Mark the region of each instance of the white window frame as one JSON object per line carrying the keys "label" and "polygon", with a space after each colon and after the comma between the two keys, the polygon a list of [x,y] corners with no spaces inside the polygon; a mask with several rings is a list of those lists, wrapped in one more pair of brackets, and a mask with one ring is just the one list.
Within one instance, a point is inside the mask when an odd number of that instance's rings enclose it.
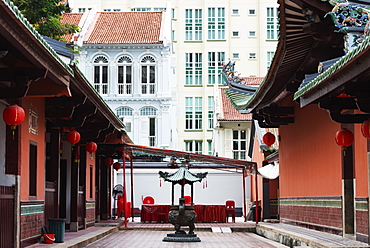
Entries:
{"label": "white window frame", "polygon": [[246,160],[247,158],[247,131],[245,130],[232,130],[232,141],[233,139],[232,146],[233,158],[235,159]]}
{"label": "white window frame", "polygon": [[212,140],[207,140],[208,155],[212,156],[213,154],[213,144]]}
{"label": "white window frame", "polygon": [[203,151],[202,145],[203,147],[203,142],[199,140],[195,140],[189,141],[185,140],[185,150],[186,152],[190,152],[200,154],[202,154],[202,149]]}
{"label": "white window frame", "polygon": [[267,15],[266,24],[266,31],[267,31],[266,35],[266,39],[269,40],[276,40],[278,39],[279,31],[279,23],[278,12],[278,8],[272,7],[267,7],[266,10]]}
{"label": "white window frame", "polygon": [[188,41],[201,41],[202,39],[202,9],[185,9],[185,40]]}
{"label": "white window frame", "polygon": [[274,57],[275,53],[275,52],[272,51],[268,51],[267,54],[267,69],[269,69]]}
{"label": "white window frame", "polygon": [[232,33],[232,37],[239,37],[239,31],[233,31]]}
{"label": "white window frame", "polygon": [[202,76],[203,72],[202,63],[202,53],[186,53],[185,56],[185,84],[188,85],[202,85]]}
{"label": "white window frame", "polygon": [[202,97],[186,97],[185,100],[185,129],[188,130],[201,130],[202,128],[203,117],[202,108]]}
{"label": "white window frame", "polygon": [[[225,30],[226,26],[225,19],[225,8],[208,8],[208,24],[207,22],[208,28],[208,40],[225,40]],[[217,14],[216,12],[217,9]]]}
{"label": "white window frame", "polygon": [[221,73],[223,66],[225,62],[225,52],[208,52],[208,84],[213,85],[216,83],[218,84],[222,84],[223,82]]}
{"label": "white window frame", "polygon": [[149,124],[148,127],[149,128],[148,133],[148,140],[149,146],[154,147],[156,146],[157,142],[157,115],[158,111],[156,108],[149,106],[148,106],[140,109],[140,116],[144,116],[148,117]]}
{"label": "white window frame", "polygon": [[141,7],[143,8],[132,8],[131,11],[138,12],[147,12],[151,11],[151,8],[147,8]]}
{"label": "white window frame", "polygon": [[133,113],[133,109],[129,107],[125,106],[124,106],[116,109],[116,114],[119,119],[125,124],[125,128],[126,132],[130,132],[132,131],[131,126],[132,119]]}
{"label": "white window frame", "polygon": [[214,96],[208,96],[208,113],[207,117],[208,121],[207,126],[208,129],[213,129],[214,127]]}
{"label": "white window frame", "polygon": [[123,55],[118,58],[117,63],[117,82],[118,94],[121,95],[131,95],[132,93],[133,77],[133,69],[131,56]]}
{"label": "white window frame", "polygon": [[141,94],[146,95],[152,95],[156,93],[156,82],[157,78],[156,73],[156,61],[154,57],[150,55],[146,55],[142,57],[141,62]]}
{"label": "white window frame", "polygon": [[103,55],[99,55],[94,58],[93,80],[94,84],[95,91],[96,90],[102,95],[107,95],[108,93],[109,72],[109,67],[108,58]]}

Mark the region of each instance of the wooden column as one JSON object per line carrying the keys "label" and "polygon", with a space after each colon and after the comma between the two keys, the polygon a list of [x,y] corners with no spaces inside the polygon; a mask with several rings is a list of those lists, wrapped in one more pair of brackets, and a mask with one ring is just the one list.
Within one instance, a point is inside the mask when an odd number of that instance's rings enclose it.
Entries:
{"label": "wooden column", "polygon": [[56,197],[54,210],[55,216],[52,217],[60,218],[60,155],[61,143],[60,145],[61,137],[60,128],[58,127],[54,127],[56,128],[51,128],[50,135],[50,164],[51,166],[47,169],[51,170],[50,172],[50,176],[54,178],[51,179],[56,182]]}
{"label": "wooden column", "polygon": [[[342,202],[343,206],[343,236],[347,235],[351,235],[351,236],[355,234],[355,205],[354,182],[354,177],[355,173],[354,168],[354,156],[353,158],[354,149],[353,145],[345,148],[345,152],[341,150],[342,160],[342,180],[343,198]],[[342,124],[342,128],[346,128],[352,132],[354,132],[354,128],[353,124]]]}
{"label": "wooden column", "polygon": [[70,231],[74,231],[77,232],[78,230],[78,202],[79,182],[79,160],[75,160],[77,152],[79,156],[78,145],[74,145],[71,157],[71,196],[70,217]]}

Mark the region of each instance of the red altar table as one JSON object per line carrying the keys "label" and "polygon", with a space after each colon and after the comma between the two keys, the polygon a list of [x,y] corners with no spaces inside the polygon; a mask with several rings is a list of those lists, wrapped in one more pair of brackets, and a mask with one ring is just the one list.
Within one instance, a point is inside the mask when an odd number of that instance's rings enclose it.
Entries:
{"label": "red altar table", "polygon": [[[197,218],[196,222],[203,222],[208,223],[213,222],[226,223],[226,210],[225,205],[194,205],[194,209],[197,214]],[[142,205],[141,214],[141,222],[160,222],[162,221],[168,223],[168,213],[170,210],[170,205]]]}
{"label": "red altar table", "polygon": [[155,204],[151,205],[142,205],[141,214],[141,222],[164,222],[168,222],[168,213],[170,210],[170,205],[158,205]]}

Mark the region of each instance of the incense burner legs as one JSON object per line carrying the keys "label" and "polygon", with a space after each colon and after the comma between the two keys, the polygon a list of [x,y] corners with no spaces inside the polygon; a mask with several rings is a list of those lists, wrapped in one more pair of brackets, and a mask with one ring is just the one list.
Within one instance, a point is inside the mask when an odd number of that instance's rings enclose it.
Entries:
{"label": "incense burner legs", "polygon": [[[195,226],[194,224],[197,216],[194,210],[194,206],[190,205],[184,205],[184,198],[180,198],[180,206],[171,206],[171,210],[168,215],[169,220],[174,226],[175,230],[175,234],[167,234],[167,237],[164,238],[163,241],[170,242],[200,242],[200,240],[194,232]],[[189,232],[187,233],[183,230],[181,230],[181,226],[189,226]]]}

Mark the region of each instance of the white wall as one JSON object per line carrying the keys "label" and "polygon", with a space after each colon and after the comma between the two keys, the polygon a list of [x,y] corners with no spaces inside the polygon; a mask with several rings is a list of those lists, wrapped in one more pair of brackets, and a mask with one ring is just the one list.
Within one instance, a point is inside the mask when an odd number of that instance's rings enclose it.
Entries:
{"label": "white wall", "polygon": [[[233,173],[220,170],[210,169],[204,169],[190,168],[190,171],[195,174],[201,172],[209,172],[206,179],[207,183],[207,187],[203,187],[205,186],[203,181],[194,183],[194,204],[211,204],[220,205],[225,204],[225,200],[234,200],[236,204],[236,207],[243,207],[243,178],[241,173]],[[142,197],[151,196],[155,199],[155,204],[171,204],[172,190],[172,183],[162,181],[162,186],[160,187],[159,171],[174,173],[178,170],[176,169],[161,168],[151,169],[135,169],[135,162],[134,165],[134,207],[141,209]],[[131,174],[130,169],[126,169],[126,184],[128,201],[131,201]],[[123,168],[117,172],[115,170],[114,173],[113,186],[117,184],[123,184]],[[181,194],[181,186],[177,184],[175,187],[175,204],[178,204],[178,200]],[[185,195],[191,195],[191,189],[190,185],[185,185]],[[249,181],[246,177],[246,190],[247,198],[250,198],[249,191]]]}
{"label": "white wall", "polygon": [[[6,140],[5,131],[4,133],[0,139],[0,185],[5,186],[11,186],[15,184],[15,177],[16,176],[12,175],[5,174],[5,156]],[[6,131],[6,125],[2,118],[1,117],[0,126],[0,130]],[[6,107],[4,104],[0,103],[0,112],[3,113],[3,112]],[[27,124],[27,121],[24,122]]]}

